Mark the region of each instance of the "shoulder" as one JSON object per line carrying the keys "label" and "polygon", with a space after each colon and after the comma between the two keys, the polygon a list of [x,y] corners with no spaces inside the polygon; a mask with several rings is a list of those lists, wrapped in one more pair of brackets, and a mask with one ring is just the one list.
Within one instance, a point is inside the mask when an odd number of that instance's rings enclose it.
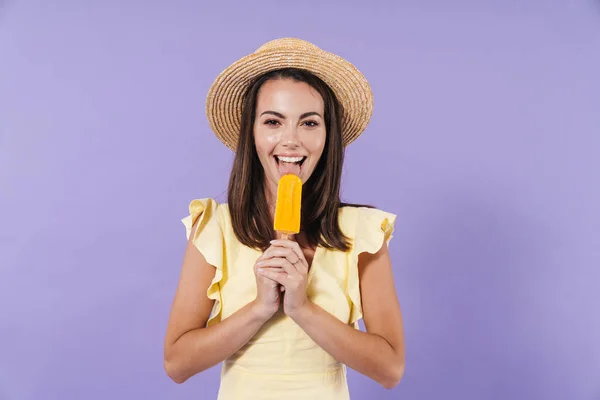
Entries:
{"label": "shoulder", "polygon": [[395,228],[396,218],[396,214],[381,209],[362,206],[345,205],[339,209],[339,221],[340,227],[344,233],[351,238],[354,244],[354,252],[358,254],[364,252],[374,253],[380,249],[384,241],[388,243],[391,239]]}
{"label": "shoulder", "polygon": [[394,229],[397,215],[388,211],[372,207],[362,206],[345,205],[339,209],[339,220],[340,224],[346,227],[356,226],[364,228],[371,227],[377,230],[381,230],[388,233]]}
{"label": "shoulder", "polygon": [[227,203],[220,203],[212,198],[201,198],[191,200],[188,205],[188,215],[180,221],[185,225],[187,231],[188,237],[194,227],[198,230],[204,230],[208,227],[214,230],[218,228],[221,230],[225,230],[230,223],[229,210]]}
{"label": "shoulder", "polygon": [[359,270],[359,255],[366,253],[376,255],[380,250],[385,249],[384,244],[389,244],[393,233],[396,220],[396,215],[385,210],[363,206],[345,205],[339,209],[339,225],[344,234],[350,238],[352,243],[352,248],[349,255],[348,272],[348,283],[347,290],[352,303],[350,322],[358,329],[357,320],[362,318],[361,281]]}

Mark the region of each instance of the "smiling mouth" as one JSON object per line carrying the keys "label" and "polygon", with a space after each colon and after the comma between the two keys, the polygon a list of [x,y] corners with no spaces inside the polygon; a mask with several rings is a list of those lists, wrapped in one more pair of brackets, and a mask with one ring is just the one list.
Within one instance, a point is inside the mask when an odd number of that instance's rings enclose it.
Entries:
{"label": "smiling mouth", "polygon": [[303,156],[294,157],[282,156],[274,156],[274,158],[281,176],[282,176],[288,173],[292,173],[298,175],[300,173],[302,165],[307,157]]}
{"label": "smiling mouth", "polygon": [[283,163],[287,163],[296,164],[300,166],[301,166],[306,159],[306,157],[302,156],[296,157],[276,156],[274,158],[278,164]]}

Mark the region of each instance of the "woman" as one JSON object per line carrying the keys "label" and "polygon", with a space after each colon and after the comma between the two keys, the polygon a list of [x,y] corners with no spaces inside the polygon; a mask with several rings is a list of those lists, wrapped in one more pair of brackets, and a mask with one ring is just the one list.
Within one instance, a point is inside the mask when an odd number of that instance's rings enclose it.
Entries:
{"label": "woman", "polygon": [[[344,148],[361,134],[370,119],[373,102],[369,86],[361,73],[348,62],[307,42],[295,39],[281,39],[267,43],[252,54],[239,60],[221,73],[210,90],[207,101],[207,114],[212,129],[221,141],[236,152],[229,184],[227,204],[219,204],[212,199],[193,200],[189,206],[190,215],[184,219],[188,238],[180,279],[172,307],[165,342],[165,370],[178,383],[223,361],[219,399],[307,399],[313,396],[330,400],[349,399],[345,365],[370,377],[389,389],[398,384],[404,372],[404,344],[401,312],[396,295],[387,245],[391,237],[396,216],[373,208],[341,203],[339,195]],[[273,217],[279,177],[289,173],[297,174],[303,182],[301,233],[284,240],[273,231]],[[364,318],[366,333],[358,329],[359,318]]]}

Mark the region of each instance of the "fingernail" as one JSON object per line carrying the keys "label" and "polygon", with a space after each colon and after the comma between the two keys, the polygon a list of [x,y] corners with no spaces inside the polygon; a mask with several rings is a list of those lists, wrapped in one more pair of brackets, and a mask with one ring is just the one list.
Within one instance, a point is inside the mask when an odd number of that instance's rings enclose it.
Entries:
{"label": "fingernail", "polygon": [[257,261],[257,266],[260,266],[264,264],[264,262],[263,261],[259,261],[258,263]]}
{"label": "fingernail", "polygon": [[268,243],[272,244],[276,241],[274,240],[272,240]]}
{"label": "fingernail", "polygon": [[259,268],[258,271],[259,273],[263,273],[265,271],[261,268]]}

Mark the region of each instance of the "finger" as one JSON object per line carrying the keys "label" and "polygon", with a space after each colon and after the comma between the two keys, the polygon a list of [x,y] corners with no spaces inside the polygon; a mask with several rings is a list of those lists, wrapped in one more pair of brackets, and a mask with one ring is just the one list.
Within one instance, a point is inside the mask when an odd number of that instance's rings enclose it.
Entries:
{"label": "finger", "polygon": [[256,260],[254,267],[255,270],[263,263],[267,260],[274,258],[273,251],[278,248],[276,248],[271,246],[259,257]]}
{"label": "finger", "polygon": [[270,242],[271,244],[275,248],[279,247],[283,248],[287,248],[293,251],[299,258],[304,259],[304,255],[302,250],[297,242],[288,240],[274,240]]}
{"label": "finger", "polygon": [[299,275],[299,271],[285,258],[274,258],[267,260],[262,261],[258,263],[259,269],[279,270],[293,276]]}
{"label": "finger", "polygon": [[303,267],[303,272],[308,272],[308,263],[305,258],[303,252],[298,243],[293,241],[287,240],[274,240],[270,242],[275,248],[280,247],[290,249],[297,257],[302,262],[293,264],[297,267]]}
{"label": "finger", "polygon": [[285,258],[292,264],[296,265],[301,259],[293,250],[289,248],[279,247],[273,247],[265,259],[273,258],[278,257]]}
{"label": "finger", "polygon": [[267,248],[258,259],[257,261],[258,261],[270,258],[273,256],[271,254],[274,249],[275,249],[273,246],[269,246],[271,247]]}
{"label": "finger", "polygon": [[[254,267],[254,273],[258,279],[264,278],[271,283],[278,286],[278,282],[274,281],[271,279],[265,277],[261,274],[259,270],[261,269],[260,262],[257,262]],[[282,271],[284,270],[280,267],[265,267],[274,270],[278,270]]]}
{"label": "finger", "polygon": [[280,247],[269,247],[271,248],[267,249],[261,258],[261,260],[263,260],[275,257],[285,257],[286,254],[290,254],[291,250],[286,248]]}
{"label": "finger", "polygon": [[291,252],[291,250],[280,246],[271,246],[265,250],[261,256],[256,260],[258,261],[265,260],[271,258],[281,256],[285,256],[286,252]]}
{"label": "finger", "polygon": [[287,274],[284,272],[277,271],[269,269],[264,269],[260,268],[258,271],[261,275],[274,281],[284,286],[287,282]]}

